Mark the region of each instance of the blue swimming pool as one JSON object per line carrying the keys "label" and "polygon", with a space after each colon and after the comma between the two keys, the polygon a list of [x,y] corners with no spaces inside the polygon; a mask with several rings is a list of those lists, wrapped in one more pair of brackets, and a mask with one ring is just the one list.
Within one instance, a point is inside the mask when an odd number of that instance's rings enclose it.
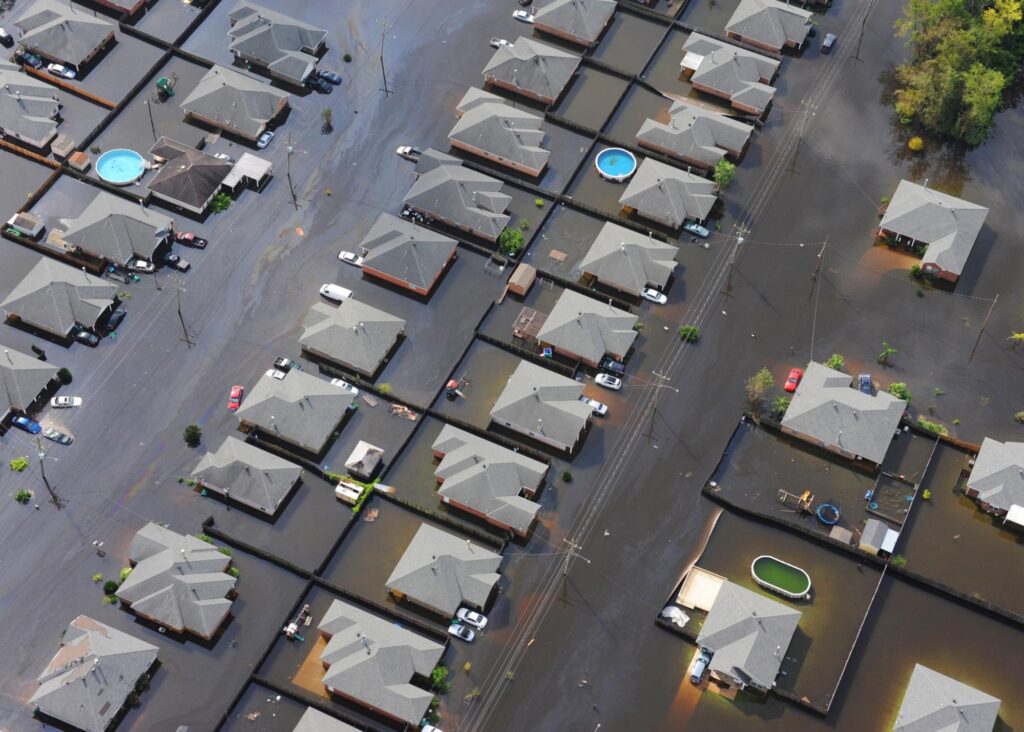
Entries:
{"label": "blue swimming pool", "polygon": [[598,172],[605,179],[617,182],[621,182],[629,178],[636,171],[637,163],[635,156],[627,150],[620,148],[606,148],[597,155],[595,165]]}
{"label": "blue swimming pool", "polygon": [[103,153],[96,161],[96,172],[101,179],[115,185],[129,185],[141,178],[145,170],[145,163],[143,157],[137,152],[127,149],[114,149]]}

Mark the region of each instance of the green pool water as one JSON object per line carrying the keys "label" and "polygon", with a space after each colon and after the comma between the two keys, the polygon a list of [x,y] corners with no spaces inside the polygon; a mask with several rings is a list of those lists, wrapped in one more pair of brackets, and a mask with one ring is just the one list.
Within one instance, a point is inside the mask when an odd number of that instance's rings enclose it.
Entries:
{"label": "green pool water", "polygon": [[803,570],[770,556],[760,556],[753,562],[752,569],[755,579],[779,589],[785,594],[800,596],[807,594],[811,586],[810,578]]}

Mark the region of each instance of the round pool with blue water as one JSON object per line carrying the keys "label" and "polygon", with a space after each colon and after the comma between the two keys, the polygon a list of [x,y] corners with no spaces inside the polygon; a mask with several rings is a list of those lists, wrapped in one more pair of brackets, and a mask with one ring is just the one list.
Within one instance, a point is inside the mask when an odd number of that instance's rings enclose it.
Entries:
{"label": "round pool with blue water", "polygon": [[633,175],[637,167],[637,161],[634,155],[627,150],[620,148],[606,148],[597,155],[595,165],[598,173],[607,180],[618,182],[623,182]]}
{"label": "round pool with blue water", "polygon": [[97,175],[103,180],[114,185],[124,186],[132,184],[139,180],[145,171],[145,161],[139,153],[128,149],[113,149],[104,153],[97,159],[96,166]]}

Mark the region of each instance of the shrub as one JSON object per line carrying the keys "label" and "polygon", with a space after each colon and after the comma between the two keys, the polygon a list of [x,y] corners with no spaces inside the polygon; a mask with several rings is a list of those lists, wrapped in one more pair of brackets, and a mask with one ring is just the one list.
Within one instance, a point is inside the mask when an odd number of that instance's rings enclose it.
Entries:
{"label": "shrub", "polygon": [[98,145],[93,145],[89,148],[91,153],[97,155],[101,153],[101,149]]}
{"label": "shrub", "polygon": [[449,671],[446,667],[439,665],[434,668],[430,675],[431,689],[436,690],[442,690],[446,691],[451,686],[447,681]]}
{"label": "shrub", "polygon": [[103,591],[105,595],[114,595],[119,587],[119,583],[113,580],[109,580],[103,583]]}
{"label": "shrub", "polygon": [[386,381],[379,386],[379,390],[381,394],[385,395],[389,395],[393,393],[393,388],[391,384]]}
{"label": "shrub", "polygon": [[210,537],[204,533],[200,533],[195,535],[197,539],[206,543],[214,544],[214,540]]}
{"label": "shrub", "polygon": [[103,604],[110,605],[116,604],[118,599],[116,595],[112,594],[106,594],[103,599]]}
{"label": "shrub", "polygon": [[232,202],[231,196],[224,192],[220,192],[215,195],[211,201],[211,205],[210,206],[213,213],[218,214],[228,209]]}
{"label": "shrub", "polygon": [[1014,420],[1019,423],[1024,423],[1024,411],[1019,411],[1021,412],[1017,412],[1014,416]]}
{"label": "shrub", "polygon": [[725,190],[735,177],[735,165],[724,158],[722,158],[716,165],[714,171],[714,179],[720,190]]}
{"label": "shrub", "polygon": [[911,398],[911,393],[904,382],[895,382],[889,386],[889,393],[898,398],[907,401],[909,405]]}
{"label": "shrub", "polygon": [[920,427],[928,431],[941,435],[948,435],[948,428],[940,423],[931,421],[923,417],[918,416],[917,422]]}
{"label": "shrub", "polygon": [[119,573],[119,580],[122,584],[125,581],[132,571],[133,567],[127,566],[121,569]]}
{"label": "shrub", "polygon": [[466,674],[469,674],[471,670],[472,666],[471,662],[467,661],[463,664],[463,669]]}
{"label": "shrub", "polygon": [[234,578],[239,578],[240,572],[238,568],[234,566],[230,566],[227,570],[227,574]]}
{"label": "shrub", "polygon": [[97,573],[92,576],[92,583],[97,584],[103,580],[103,576],[102,573]]}
{"label": "shrub", "polygon": [[222,547],[217,547],[218,551],[222,554],[226,556],[231,557],[233,553],[229,547],[220,546]]}
{"label": "shrub", "polygon": [[353,59],[351,55],[347,53],[343,55],[343,59],[345,63],[351,63]]}
{"label": "shrub", "polygon": [[700,338],[700,332],[698,327],[693,325],[686,325],[684,326],[680,326],[678,330],[678,334],[683,341],[689,343],[697,343]]}
{"label": "shrub", "polygon": [[774,379],[770,371],[766,368],[763,368],[747,380],[745,386],[748,406],[755,415],[759,415],[763,408],[763,404],[762,399],[765,391],[766,391],[775,385]]}
{"label": "shrub", "polygon": [[20,473],[27,469],[29,463],[28,458],[23,456],[11,459],[9,463],[10,470]]}
{"label": "shrub", "polygon": [[928,489],[924,489],[922,493],[922,500],[926,501],[930,500],[932,496],[932,492]]}
{"label": "shrub", "polygon": [[562,474],[562,481],[566,483],[571,483],[573,479],[572,473],[568,471],[564,471]]}
{"label": "shrub", "polygon": [[907,562],[905,556],[901,555],[893,555],[890,560],[891,565],[897,568],[904,568]]}
{"label": "shrub", "polygon": [[510,228],[506,228],[499,236],[497,242],[499,246],[499,252],[504,255],[516,257],[525,244],[524,235],[520,229]]}
{"label": "shrub", "polygon": [[518,226],[521,231],[525,231],[530,228],[530,224],[529,220],[524,218],[520,221]]}
{"label": "shrub", "polygon": [[831,369],[842,371],[845,367],[845,359],[841,354],[833,353],[824,363],[825,366]]}
{"label": "shrub", "polygon": [[943,395],[944,393],[942,389],[938,387],[934,387],[933,392],[934,396],[938,397]]}
{"label": "shrub", "polygon": [[780,419],[784,415],[790,404],[790,398],[781,396],[772,400],[771,406],[770,410],[773,416]]}
{"label": "shrub", "polygon": [[479,687],[475,687],[471,690],[465,695],[464,700],[466,703],[473,701],[478,698],[481,694],[481,690]]}
{"label": "shrub", "polygon": [[536,207],[540,208],[544,208],[545,203],[544,199],[540,198],[536,198],[534,201]]}
{"label": "shrub", "polygon": [[16,502],[22,505],[27,505],[31,500],[33,496],[32,492],[27,490],[21,489],[16,492],[14,497]]}
{"label": "shrub", "polygon": [[199,425],[193,423],[186,426],[183,433],[183,438],[187,446],[194,448],[197,447],[200,443],[202,435],[202,431]]}
{"label": "shrub", "polygon": [[71,371],[65,367],[61,367],[57,373],[58,380],[64,385],[68,385],[72,383],[73,376]]}
{"label": "shrub", "polygon": [[912,151],[916,152],[922,150],[924,146],[924,140],[919,136],[914,136],[909,139],[908,144],[908,148]]}
{"label": "shrub", "polygon": [[956,418],[955,417],[952,421],[952,423],[955,427],[956,426],[960,424],[960,419]]}
{"label": "shrub", "polygon": [[891,359],[898,354],[897,350],[889,345],[886,341],[882,341],[882,349],[877,358],[878,363],[885,365],[891,365]]}

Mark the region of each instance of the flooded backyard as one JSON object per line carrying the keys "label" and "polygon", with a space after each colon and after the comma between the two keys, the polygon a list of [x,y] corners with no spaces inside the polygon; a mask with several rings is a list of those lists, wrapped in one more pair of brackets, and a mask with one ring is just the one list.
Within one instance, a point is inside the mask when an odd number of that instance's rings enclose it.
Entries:
{"label": "flooded backyard", "polygon": [[666,33],[667,25],[638,15],[631,14],[620,9],[615,15],[593,54],[593,58],[629,75],[637,75],[645,68],[648,59]]}
{"label": "flooded backyard", "polygon": [[588,67],[581,67],[575,80],[553,111],[555,115],[566,119],[589,130],[600,131],[622,95],[627,90],[628,82],[614,75]]}

